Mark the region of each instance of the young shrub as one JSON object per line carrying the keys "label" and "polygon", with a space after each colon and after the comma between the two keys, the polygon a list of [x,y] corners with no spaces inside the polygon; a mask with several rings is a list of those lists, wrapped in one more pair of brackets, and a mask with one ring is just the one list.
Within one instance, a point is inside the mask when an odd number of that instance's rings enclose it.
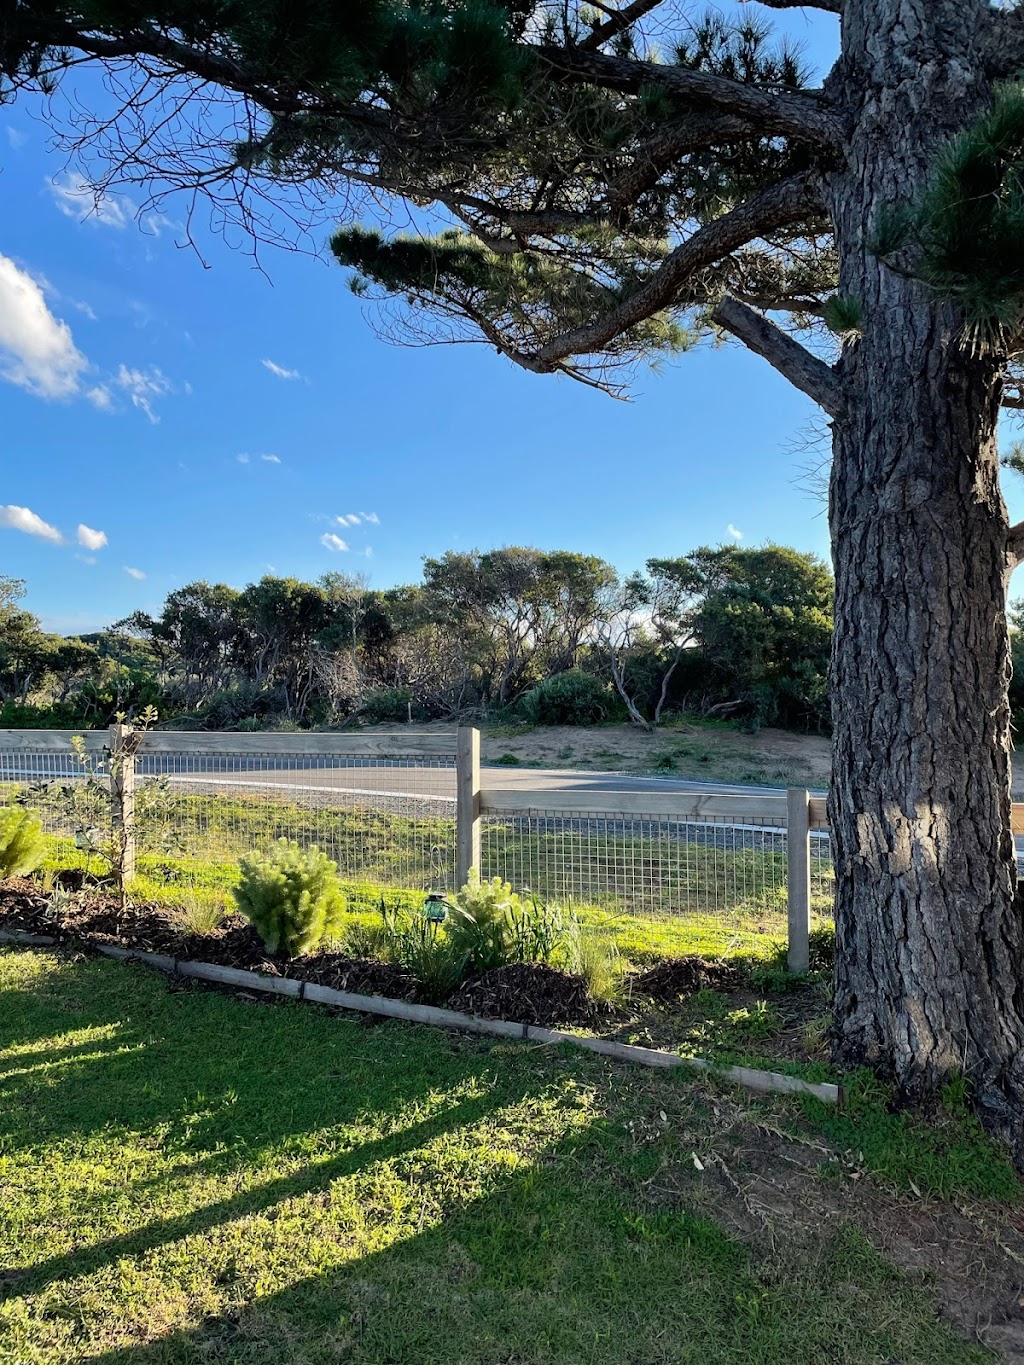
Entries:
{"label": "young shrub", "polygon": [[447,936],[455,951],[463,955],[469,970],[475,973],[483,973],[521,959],[517,950],[515,925],[523,920],[525,907],[520,897],[513,892],[510,884],[497,877],[489,882],[482,882],[477,869],[470,869],[468,883],[456,894],[454,910],[447,923]]}
{"label": "young shrub", "polygon": [[314,845],[304,850],[296,842],[281,838],[265,853],[256,853],[240,861],[241,879],[233,893],[240,912],[257,929],[269,954],[280,952],[291,957],[313,952],[326,938],[340,938],[346,905],[335,864]]}
{"label": "young shrub", "polygon": [[0,809],[0,877],[25,875],[39,867],[45,855],[45,840],[38,817],[18,805]]}

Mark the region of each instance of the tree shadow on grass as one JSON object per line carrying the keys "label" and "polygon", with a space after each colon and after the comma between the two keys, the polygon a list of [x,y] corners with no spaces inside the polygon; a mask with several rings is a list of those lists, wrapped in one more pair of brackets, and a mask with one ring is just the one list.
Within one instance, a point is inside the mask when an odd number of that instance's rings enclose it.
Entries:
{"label": "tree shadow on grass", "polygon": [[[131,1182],[130,1196],[180,1210],[104,1237],[104,1192],[79,1200],[72,1189],[58,1213],[91,1237],[5,1276],[10,1320],[48,1339],[32,1357],[101,1365],[327,1365],[338,1360],[367,1365],[661,1365],[705,1361],[734,1365],[852,1365],[882,1359],[955,1365],[985,1358],[936,1324],[930,1305],[852,1234],[842,1233],[821,1255],[765,1273],[715,1225],[694,1215],[683,1195],[659,1196],[659,1163],[681,1161],[678,1150],[639,1146],[613,1089],[619,1072],[600,1064],[397,1025],[370,1028],[302,1006],[256,1008],[211,992],[169,993],[163,980],[118,963],[68,963],[47,991],[52,1037],[61,1032],[60,991],[76,1003],[63,1028],[118,1024],[123,1052],[9,1080],[23,1099],[9,1151],[39,1148],[39,1135],[92,1139],[116,1154],[119,1131],[138,1139],[160,1129],[173,1160],[146,1187]],[[592,1116],[543,1121],[569,1066],[606,1083]],[[189,1180],[239,1170],[267,1179],[192,1207]],[[219,1310],[189,1328],[161,1332],[153,1323],[206,1301]],[[687,1126],[701,1123],[692,1094],[680,1082],[679,1101]]]}
{"label": "tree shadow on grass", "polygon": [[988,1357],[937,1322],[927,1298],[909,1287],[853,1229],[844,1227],[818,1255],[766,1271],[715,1225],[680,1206],[660,1207],[609,1174],[587,1177],[576,1141],[550,1149],[542,1165],[502,1182],[498,1190],[454,1209],[427,1230],[267,1294],[251,1296],[238,1284],[232,1309],[153,1340],[82,1354],[82,1365],[335,1365],[600,1365],[824,1365],[872,1365],[887,1359],[906,1365],[978,1365]]}

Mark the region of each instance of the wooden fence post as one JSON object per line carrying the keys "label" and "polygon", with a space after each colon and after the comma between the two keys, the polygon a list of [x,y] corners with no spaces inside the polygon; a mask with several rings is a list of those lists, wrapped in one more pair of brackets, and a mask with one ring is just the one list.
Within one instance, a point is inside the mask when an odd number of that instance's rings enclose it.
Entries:
{"label": "wooden fence post", "polygon": [[809,817],[810,795],[807,790],[792,788],[787,791],[787,861],[788,883],[788,946],[787,963],[789,971],[795,974],[806,974],[809,968],[810,894],[810,828]]}
{"label": "wooden fence post", "polygon": [[110,726],[110,772],[112,837],[115,850],[115,871],[121,882],[121,889],[134,878],[136,869],[136,848],[135,827],[136,747],[132,741],[134,730],[130,725],[116,723]]}
{"label": "wooden fence post", "polygon": [[473,727],[459,727],[457,733],[456,770],[456,883],[458,889],[467,883],[471,867],[480,870],[481,842],[480,789],[480,731]]}

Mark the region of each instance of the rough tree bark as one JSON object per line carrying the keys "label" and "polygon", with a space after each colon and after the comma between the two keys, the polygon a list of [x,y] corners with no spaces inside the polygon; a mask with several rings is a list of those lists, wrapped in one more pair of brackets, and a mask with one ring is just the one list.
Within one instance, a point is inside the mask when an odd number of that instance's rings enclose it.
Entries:
{"label": "rough tree bark", "polygon": [[999,488],[996,433],[1004,359],[989,342],[967,336],[955,311],[863,248],[880,207],[906,201],[923,184],[938,147],[990,102],[991,87],[979,60],[979,38],[988,7],[979,0],[844,0],[842,95],[857,110],[845,165],[826,182],[841,261],[841,293],[861,303],[865,330],[840,363],[841,405],[835,421],[830,515],[836,583],[832,686],[834,723],[833,780],[829,801],[837,875],[836,1046],[843,1063],[872,1065],[889,1074],[908,1098],[925,1094],[957,1072],[966,1072],[989,1122],[1024,1156],[1024,923],[1014,904],[1016,872],[1010,825],[1006,511]]}

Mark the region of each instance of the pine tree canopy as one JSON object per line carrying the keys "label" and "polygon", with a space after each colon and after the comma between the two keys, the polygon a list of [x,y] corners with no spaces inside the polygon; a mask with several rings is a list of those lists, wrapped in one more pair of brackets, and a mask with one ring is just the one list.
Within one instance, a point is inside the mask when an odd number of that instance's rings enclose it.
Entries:
{"label": "pine tree canopy", "polygon": [[[809,89],[800,59],[754,12],[736,24],[717,16],[679,15],[662,0],[638,0],[623,6],[500,0],[368,0],[342,5],[316,0],[148,5],[113,0],[82,4],[14,3],[0,9],[0,67],[7,94],[31,85],[50,90],[83,55],[103,63],[120,118],[84,118],[67,134],[91,159],[99,190],[133,179],[205,192],[228,218],[255,233],[270,229],[265,197],[289,191],[341,220],[330,245],[360,293],[399,299],[403,329],[430,339],[483,340],[529,370],[570,373],[609,386],[623,363],[686,347],[711,324],[764,330],[756,309],[779,309],[800,329],[818,323],[837,276],[818,176],[842,138],[841,121],[822,92]],[[412,204],[418,232],[382,232],[394,207]]]}

